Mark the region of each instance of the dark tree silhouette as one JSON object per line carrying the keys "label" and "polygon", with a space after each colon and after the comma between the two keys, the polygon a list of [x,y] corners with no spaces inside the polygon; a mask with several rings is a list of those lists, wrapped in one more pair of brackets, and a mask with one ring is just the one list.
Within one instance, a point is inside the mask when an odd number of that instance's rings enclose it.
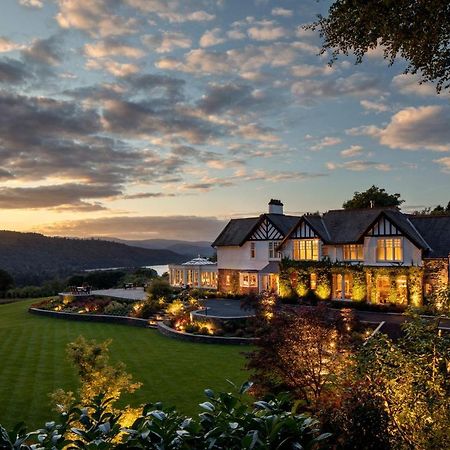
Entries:
{"label": "dark tree silhouette", "polygon": [[393,194],[387,193],[385,189],[373,185],[370,188],[363,192],[355,192],[353,198],[344,202],[343,207],[345,209],[365,208],[374,207],[398,207],[405,201],[400,198],[401,195],[397,193]]}

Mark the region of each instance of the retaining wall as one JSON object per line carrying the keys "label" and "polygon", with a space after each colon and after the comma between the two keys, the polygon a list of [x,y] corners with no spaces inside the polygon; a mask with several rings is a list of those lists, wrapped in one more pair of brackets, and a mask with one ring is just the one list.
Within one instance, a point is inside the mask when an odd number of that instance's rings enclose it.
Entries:
{"label": "retaining wall", "polygon": [[35,308],[29,308],[29,312],[33,314],[71,320],[90,322],[97,322],[119,324],[140,327],[149,327],[148,320],[144,319],[120,316],[108,315],[86,314],[71,313],[46,310]]}
{"label": "retaining wall", "polygon": [[258,340],[255,338],[232,337],[218,336],[214,336],[200,335],[189,333],[180,332],[168,326],[162,322],[158,322],[157,327],[158,331],[163,335],[177,339],[191,342],[195,342],[215,344],[247,345],[253,344]]}

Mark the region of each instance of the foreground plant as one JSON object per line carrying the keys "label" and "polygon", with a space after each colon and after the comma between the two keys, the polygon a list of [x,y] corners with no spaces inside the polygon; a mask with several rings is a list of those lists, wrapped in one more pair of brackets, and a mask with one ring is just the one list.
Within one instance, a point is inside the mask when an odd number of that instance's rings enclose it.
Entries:
{"label": "foreground plant", "polygon": [[328,439],[329,434],[319,434],[318,421],[304,414],[297,414],[295,408],[288,409],[289,403],[282,397],[267,401],[258,401],[249,406],[243,396],[252,385],[246,382],[236,393],[221,393],[217,394],[210,390],[204,391],[209,400],[200,405],[204,411],[195,419],[184,416],[172,408],[165,408],[161,403],[149,404],[143,407],[138,418],[128,427],[120,427],[121,412],[111,412],[111,398],[106,398],[103,394],[97,395],[86,408],[75,407],[60,416],[60,423],[48,422],[44,428],[28,433],[22,423],[9,432],[0,426],[0,449],[84,449],[98,448],[103,450],[137,448],[169,450],[176,449],[227,449],[231,450],[248,449],[316,449],[324,441]]}

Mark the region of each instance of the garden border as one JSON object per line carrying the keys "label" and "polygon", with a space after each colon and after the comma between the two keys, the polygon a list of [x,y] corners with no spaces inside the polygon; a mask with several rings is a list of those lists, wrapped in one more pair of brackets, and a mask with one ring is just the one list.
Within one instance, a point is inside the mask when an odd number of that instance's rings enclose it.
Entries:
{"label": "garden border", "polygon": [[180,340],[203,343],[216,344],[241,345],[248,345],[255,344],[258,339],[256,338],[233,337],[200,335],[196,334],[182,332],[175,330],[161,321],[157,323],[157,328],[159,332],[165,336]]}
{"label": "garden border", "polygon": [[84,314],[64,312],[52,311],[31,307],[27,310],[33,314],[44,316],[48,316],[60,319],[66,319],[78,321],[93,322],[98,322],[124,325],[149,328],[156,328],[150,325],[148,320],[146,319],[135,318],[126,316],[102,315],[98,314]]}

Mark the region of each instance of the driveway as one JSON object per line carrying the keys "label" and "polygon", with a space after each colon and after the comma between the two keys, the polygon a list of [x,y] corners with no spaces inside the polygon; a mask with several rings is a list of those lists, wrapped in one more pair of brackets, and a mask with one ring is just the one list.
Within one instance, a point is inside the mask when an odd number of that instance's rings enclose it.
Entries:
{"label": "driveway", "polygon": [[202,301],[202,304],[207,307],[207,311],[203,314],[208,316],[227,317],[234,317],[234,318],[238,317],[253,316],[255,311],[247,309],[241,309],[241,301],[234,299],[209,299]]}

